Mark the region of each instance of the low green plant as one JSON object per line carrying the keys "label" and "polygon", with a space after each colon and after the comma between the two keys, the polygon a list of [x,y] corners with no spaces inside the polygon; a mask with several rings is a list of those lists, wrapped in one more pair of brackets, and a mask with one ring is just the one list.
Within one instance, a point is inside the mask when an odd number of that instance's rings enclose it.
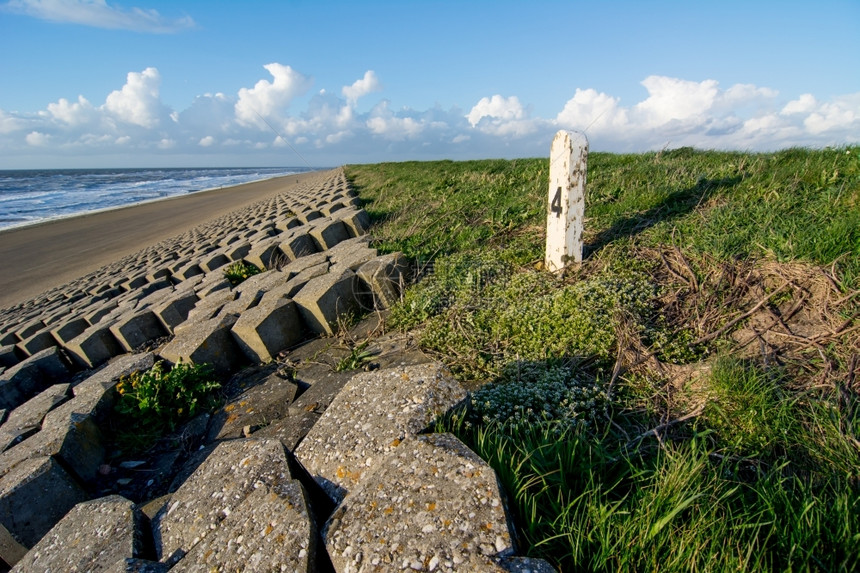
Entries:
{"label": "low green plant", "polygon": [[584,374],[575,378],[573,369],[567,366],[542,363],[516,363],[508,367],[499,381],[483,386],[470,396],[470,417],[475,423],[482,424],[498,423],[515,431],[521,426],[528,426],[545,423],[554,424],[562,428],[582,426],[590,427],[605,411],[607,404],[607,395],[600,380],[591,380]]}
{"label": "low green plant", "polygon": [[335,371],[339,372],[355,370],[361,368],[372,359],[375,353],[366,349],[369,344],[369,339],[352,347],[349,354],[339,361],[335,366]]}
{"label": "low green plant", "polygon": [[[168,370],[162,361],[158,361],[149,370],[135,372],[121,378],[116,388],[119,396],[114,408],[120,419],[121,432],[141,446],[169,430],[175,429],[178,424],[212,407],[215,403],[212,392],[221,386],[213,377],[211,366],[204,364],[199,365],[179,362]],[[144,440],[138,440],[134,436],[144,436]]]}
{"label": "low green plant", "polygon": [[233,287],[234,287],[241,283],[245,280],[254,275],[261,273],[263,271],[252,263],[248,263],[242,260],[240,260],[231,264],[224,270],[224,274]]}

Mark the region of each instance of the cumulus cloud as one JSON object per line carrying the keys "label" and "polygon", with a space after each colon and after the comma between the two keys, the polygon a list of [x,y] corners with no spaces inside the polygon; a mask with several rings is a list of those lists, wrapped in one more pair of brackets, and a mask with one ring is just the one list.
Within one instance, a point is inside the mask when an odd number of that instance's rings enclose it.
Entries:
{"label": "cumulus cloud", "polygon": [[350,105],[354,106],[358,99],[373,92],[381,91],[382,87],[374,71],[369,69],[361,79],[357,80],[349,86],[342,87],[342,95],[346,98]]}
{"label": "cumulus cloud", "polygon": [[157,69],[150,67],[139,73],[135,72],[128,73],[126,84],[119,90],[114,91],[108,95],[105,104],[105,109],[112,114],[118,120],[148,128],[156,127],[159,123],[163,108],[159,99],[160,75]]}
{"label": "cumulus cloud", "polygon": [[526,109],[520,102],[517,96],[504,97],[497,94],[490,97],[484,97],[476,104],[472,108],[466,117],[472,127],[476,128],[483,132],[499,136],[511,136],[518,137],[531,134],[540,128],[540,121],[530,119]]}
{"label": "cumulus cloud", "polygon": [[55,103],[48,104],[47,111],[54,119],[73,126],[86,124],[94,120],[97,116],[97,111],[83,96],[79,96],[77,102],[70,102],[64,98],[61,98]]}
{"label": "cumulus cloud", "polygon": [[423,121],[407,116],[398,116],[390,110],[389,102],[386,100],[374,107],[366,123],[367,126],[373,134],[381,136],[386,139],[394,141],[400,141],[406,139],[412,139],[418,137],[424,129],[426,125]]}
{"label": "cumulus cloud", "polygon": [[554,120],[559,127],[585,131],[592,140],[592,147],[621,151],[638,151],[662,147],[668,144],[672,147],[686,145],[704,148],[768,150],[797,145],[840,145],[857,141],[852,134],[860,132],[860,104],[851,96],[821,103],[808,93],[779,107],[777,90],[748,84],[736,84],[722,90],[718,82],[710,79],[699,82],[661,76],[648,76],[642,83],[648,93],[647,98],[628,107],[622,106],[620,99],[591,89],[577,90]]}
{"label": "cumulus cloud", "polygon": [[273,81],[262,79],[257,82],[253,88],[240,88],[238,96],[238,100],[235,106],[236,117],[241,124],[258,124],[262,123],[259,116],[267,117],[280,112],[297,96],[304,94],[310,88],[312,80],[288,66],[277,63],[270,63],[263,67],[273,76]]}
{"label": "cumulus cloud", "polygon": [[[102,104],[80,96],[59,98],[42,110],[23,112],[0,111],[0,168],[17,167],[16,156],[44,158],[44,165],[52,166],[51,157],[113,156],[117,164],[170,162],[182,158],[183,163],[217,157],[254,164],[308,160],[320,166],[342,162],[442,158],[515,157],[545,155],[557,129],[573,129],[586,132],[593,150],[627,152],[688,145],[708,149],[770,150],[791,146],[855,145],[860,137],[860,93],[826,99],[807,94],[784,99],[773,89],[747,83],[724,87],[712,79],[696,81],[652,75],[641,81],[647,93],[638,101],[624,102],[620,97],[591,88],[577,88],[553,118],[532,117],[530,107],[516,96],[486,95],[469,108],[435,106],[425,111],[397,105],[381,96],[363,113],[355,102],[383,89],[371,69],[362,78],[338,89],[317,89],[308,100],[298,99],[311,89],[311,77],[278,62],[263,66],[272,77],[230,93],[210,93],[197,96],[185,109],[171,110],[160,100],[161,77],[156,67],[128,73],[125,83],[106,95]],[[261,121],[258,111],[272,127]]]}
{"label": "cumulus cloud", "polygon": [[134,7],[128,9],[110,5],[104,0],[11,0],[2,7],[8,11],[54,22],[70,23],[105,29],[121,29],[149,33],[171,33],[196,26],[190,15],[177,18],[165,18],[157,10]]}

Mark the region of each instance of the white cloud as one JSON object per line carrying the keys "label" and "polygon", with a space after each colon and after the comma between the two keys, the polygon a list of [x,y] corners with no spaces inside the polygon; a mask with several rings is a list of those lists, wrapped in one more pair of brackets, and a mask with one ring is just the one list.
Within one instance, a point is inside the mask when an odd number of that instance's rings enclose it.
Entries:
{"label": "white cloud", "polygon": [[810,113],[818,107],[818,103],[812,94],[803,94],[796,100],[791,101],[782,108],[781,113],[785,115]]}
{"label": "white cloud", "polygon": [[466,118],[471,125],[483,132],[498,136],[507,136],[520,137],[535,133],[540,127],[540,121],[530,119],[525,107],[521,104],[517,95],[506,98],[497,94],[490,97],[485,97],[472,107]]}
{"label": "white cloud", "polygon": [[661,76],[650,76],[641,82],[648,92],[650,97],[634,106],[634,112],[641,117],[640,122],[648,126],[661,126],[673,121],[689,124],[702,124],[708,112],[714,104],[719,93],[718,84],[715,80],[707,80],[700,82],[696,82]]}
{"label": "white cloud", "polygon": [[577,89],[573,98],[567,102],[562,110],[556,117],[556,121],[559,125],[569,128],[587,132],[591,128],[598,130],[611,130],[620,129],[628,123],[627,111],[619,106],[619,100],[601,92],[600,93],[593,89]]}
{"label": "white cloud", "polygon": [[248,125],[259,125],[263,124],[259,116],[267,117],[278,113],[290,103],[295,97],[304,93],[310,88],[311,80],[289,66],[271,62],[263,67],[273,76],[273,82],[263,79],[259,80],[253,88],[240,88],[238,96],[238,100],[235,105],[236,118],[240,123]]}
{"label": "white cloud", "polygon": [[497,94],[490,97],[484,97],[476,104],[472,108],[466,117],[472,126],[477,126],[481,119],[487,117],[497,121],[508,121],[521,119],[525,113],[522,105],[517,97],[513,96],[506,98]]}
{"label": "white cloud", "polygon": [[107,96],[104,108],[120,121],[148,128],[153,128],[159,124],[162,107],[159,99],[160,75],[156,68],[150,67],[141,72],[128,72],[127,81],[121,90],[114,91]]}
{"label": "white cloud", "polygon": [[258,110],[296,152],[316,165],[332,165],[339,161],[367,162],[410,159],[544,156],[557,129],[585,130],[593,150],[631,152],[687,145],[707,149],[769,150],[792,146],[854,145],[860,136],[860,93],[833,98],[818,98],[809,93],[780,101],[775,90],[750,84],[736,84],[723,88],[715,80],[693,81],[652,75],[642,82],[648,93],[639,101],[625,102],[617,96],[589,88],[578,88],[553,118],[531,117],[530,107],[516,96],[485,96],[470,108],[441,108],[440,104],[422,111],[395,104],[379,96],[366,113],[359,110],[355,102],[381,89],[373,71],[339,90],[317,89],[300,109],[296,101],[311,88],[310,77],[285,65],[274,62],[264,67],[272,77],[232,93],[208,93],[197,97],[183,110],[170,110],[160,99],[161,76],[155,67],[128,74],[125,84],[106,95],[103,105],[93,104],[82,96],[59,98],[42,110],[19,112],[0,111],[0,168],[21,167],[15,157],[43,158],[44,166],[56,166],[52,160],[111,156],[120,164],[145,161],[149,164],[199,157],[202,165],[214,162],[216,157],[239,163],[300,161],[254,112]]}
{"label": "white cloud", "polygon": [[151,33],[170,33],[193,27],[195,23],[189,15],[179,18],[165,18],[156,10],[133,7],[129,9],[109,5],[105,0],[11,0],[3,6],[9,11],[49,21],[76,24],[107,29],[121,29]]}
{"label": "white cloud", "polygon": [[367,126],[373,134],[378,135],[389,140],[398,141],[417,137],[423,130],[425,126],[423,122],[417,120],[411,117],[399,117],[390,110],[388,101],[384,100],[374,107],[366,123]]}
{"label": "white cloud", "polygon": [[38,147],[42,146],[46,146],[49,142],[51,137],[47,134],[34,131],[26,135],[25,139],[28,145]]}
{"label": "white cloud", "polygon": [[56,119],[70,125],[82,125],[93,121],[97,115],[97,111],[83,96],[79,96],[77,102],[72,103],[62,97],[55,103],[48,104],[47,108],[49,113]]}
{"label": "white cloud", "polygon": [[[358,99],[373,92],[381,91],[382,87],[374,71],[369,69],[361,79],[357,80],[349,86],[345,86],[341,89],[343,95],[351,106],[355,105]],[[321,95],[325,92],[322,90]]]}

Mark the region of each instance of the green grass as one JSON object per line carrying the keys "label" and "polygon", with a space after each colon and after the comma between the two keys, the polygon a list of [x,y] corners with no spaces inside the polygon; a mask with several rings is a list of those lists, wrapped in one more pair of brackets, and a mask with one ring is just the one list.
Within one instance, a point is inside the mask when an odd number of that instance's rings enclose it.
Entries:
{"label": "green grass", "polygon": [[632,155],[590,154],[586,197],[585,262],[557,277],[542,270],[549,162],[544,159],[409,163],[348,166],[346,173],[375,223],[372,231],[384,251],[401,251],[414,261],[423,276],[391,311],[388,325],[412,332],[424,350],[444,361],[473,392],[469,406],[440,424],[440,430],[455,432],[495,468],[513,500],[517,526],[527,554],[544,557],[564,571],[716,571],[851,570],[860,566],[860,283],[860,147],[756,154],[680,150]]}

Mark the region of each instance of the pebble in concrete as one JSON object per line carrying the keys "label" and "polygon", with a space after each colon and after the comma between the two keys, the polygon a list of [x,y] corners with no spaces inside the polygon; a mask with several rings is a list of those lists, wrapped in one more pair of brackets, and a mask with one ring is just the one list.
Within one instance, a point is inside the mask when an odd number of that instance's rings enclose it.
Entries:
{"label": "pebble in concrete", "polygon": [[261,488],[270,488],[276,490],[293,480],[282,444],[273,440],[249,440],[228,441],[220,444],[174,494],[166,505],[156,514],[153,523],[156,551],[160,561],[174,561],[191,551],[200,541],[213,534],[224,519],[236,512],[251,492]]}
{"label": "pebble in concrete", "polygon": [[378,462],[376,468],[348,495],[330,518],[324,533],[326,546],[336,571],[411,569],[421,571],[503,571],[496,560],[514,554],[513,543],[495,471],[451,434],[433,434],[406,440]]}
{"label": "pebble in concrete", "polygon": [[[87,499],[86,493],[70,475],[52,457],[38,457],[21,463],[0,480],[0,523],[19,546],[30,549],[50,530],[52,526],[76,504]],[[0,547],[4,552],[0,557],[9,564],[13,564],[21,558],[19,547],[4,548],[5,544]],[[9,554],[10,549],[14,556]]]}
{"label": "pebble in concrete", "polygon": [[434,419],[454,406],[466,397],[466,392],[444,367],[436,363],[429,363],[356,374],[331,403],[325,413],[301,443],[295,452],[298,459],[332,499],[338,502],[361,481],[363,474],[372,468],[381,457],[395,448],[405,439],[425,429]]}
{"label": "pebble in concrete", "polygon": [[142,533],[145,519],[132,502],[118,495],[106,497],[78,504],[45,535],[14,568],[14,572],[51,571],[105,571],[125,564],[125,560],[141,556],[144,550]]}

